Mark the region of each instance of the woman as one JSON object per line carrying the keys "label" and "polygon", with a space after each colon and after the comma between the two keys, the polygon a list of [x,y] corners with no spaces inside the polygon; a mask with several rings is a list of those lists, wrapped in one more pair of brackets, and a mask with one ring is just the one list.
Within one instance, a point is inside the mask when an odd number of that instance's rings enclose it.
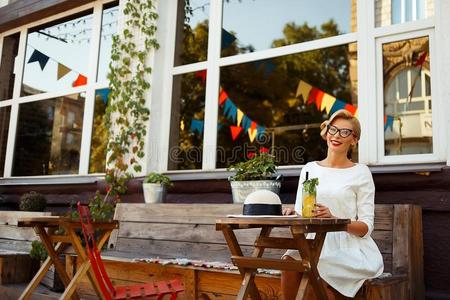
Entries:
{"label": "woman", "polygon": [[[316,206],[313,212],[315,217],[326,218],[348,218],[352,220],[348,227],[347,232],[335,232],[327,233],[318,264],[318,270],[321,277],[327,284],[346,297],[354,297],[366,279],[377,277],[383,273],[383,260],[380,252],[370,235],[373,229],[374,215],[374,197],[375,189],[371,173],[366,165],[353,163],[348,157],[351,148],[355,147],[360,137],[361,130],[359,120],[346,110],[338,110],[326,121],[321,124],[321,136],[327,143],[328,149],[327,156],[323,161],[308,162],[301,171],[295,207],[295,211],[288,209],[282,213],[287,214],[302,213],[302,186],[307,171],[310,178],[318,178],[320,183],[317,187]],[[281,277],[283,294],[286,300],[295,299],[302,273],[292,272],[283,272]],[[288,260],[301,259],[297,250],[288,250],[282,258]]]}

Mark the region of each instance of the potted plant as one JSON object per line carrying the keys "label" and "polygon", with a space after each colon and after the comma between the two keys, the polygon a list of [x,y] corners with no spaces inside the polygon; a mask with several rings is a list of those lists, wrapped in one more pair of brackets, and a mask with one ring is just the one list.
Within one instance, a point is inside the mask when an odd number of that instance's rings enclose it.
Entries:
{"label": "potted plant", "polygon": [[279,192],[281,185],[280,175],[275,178],[274,177],[276,173],[276,165],[273,156],[265,152],[261,152],[259,155],[257,154],[247,161],[234,164],[227,168],[228,171],[236,171],[235,175],[228,177],[231,185],[233,201],[235,203],[243,203],[248,194],[257,190],[266,189],[279,194]]}
{"label": "potted plant", "polygon": [[23,194],[20,199],[19,203],[19,207],[21,211],[25,211],[40,212],[44,211],[45,208],[47,204],[47,201],[44,195],[40,193],[34,192],[36,191],[31,191],[31,192]]}
{"label": "potted plant", "polygon": [[164,201],[166,194],[166,190],[167,186],[173,186],[169,177],[160,173],[152,172],[145,177],[143,183],[144,198],[146,203],[160,203]]}

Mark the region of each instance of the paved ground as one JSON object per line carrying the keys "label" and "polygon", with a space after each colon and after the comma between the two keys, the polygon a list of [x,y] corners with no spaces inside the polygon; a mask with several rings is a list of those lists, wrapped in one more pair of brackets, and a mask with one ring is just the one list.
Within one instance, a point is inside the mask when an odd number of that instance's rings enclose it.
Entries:
{"label": "paved ground", "polygon": [[[17,300],[26,286],[26,284],[10,284],[8,285],[0,285],[0,290],[1,300]],[[31,299],[34,300],[57,300],[61,294],[53,292],[41,285],[35,290],[35,291]]]}

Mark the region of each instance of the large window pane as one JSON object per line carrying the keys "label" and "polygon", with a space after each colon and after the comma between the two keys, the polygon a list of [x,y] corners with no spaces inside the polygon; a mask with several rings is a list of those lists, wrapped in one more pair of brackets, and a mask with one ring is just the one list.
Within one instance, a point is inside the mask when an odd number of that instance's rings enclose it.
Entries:
{"label": "large window pane", "polygon": [[77,174],[79,167],[79,160],[83,120],[84,102],[85,94],[75,94],[47,100],[21,104],[19,108],[18,122],[12,174],[14,176],[53,175],[60,174]]}
{"label": "large window pane", "polygon": [[100,42],[99,60],[98,69],[98,73],[97,80],[101,82],[107,82],[107,75],[109,71],[109,64],[111,60],[112,36],[117,33],[118,2],[115,2],[111,4],[105,5],[102,16],[102,22]]}
{"label": "large window pane", "polygon": [[[428,37],[424,37],[383,44],[383,74],[385,90],[384,97],[384,121],[385,155],[421,154],[433,152],[432,135],[431,84],[429,49]],[[409,57],[403,54],[407,52],[411,53]]]}
{"label": "large window pane", "polygon": [[[357,109],[357,81],[356,64],[357,60],[356,43],[329,48],[225,67],[221,68],[220,77],[221,90],[219,100],[217,167],[222,169],[232,163],[244,160],[253,152],[268,151],[274,154],[279,165],[302,165],[309,161],[321,159],[326,156],[326,144],[320,136],[320,123],[329,117],[336,110],[344,108],[355,113]],[[357,161],[357,153],[353,153],[352,160]]]}
{"label": "large window pane", "polygon": [[23,80],[21,94],[23,96],[58,90],[64,90],[71,87],[82,86],[87,83],[87,76],[89,68],[89,50],[92,33],[92,15],[90,12],[81,14],[76,17],[72,16],[68,19],[56,21],[36,28],[30,29],[27,39],[26,51]]}
{"label": "large window pane", "polygon": [[168,170],[202,169],[202,155],[204,123],[205,99],[206,70],[174,76],[173,83],[173,88],[172,105],[169,150],[169,157]]}
{"label": "large window pane", "polygon": [[379,27],[409,22],[429,18],[434,16],[434,0],[379,0],[375,1],[375,26]]}
{"label": "large window pane", "polygon": [[95,96],[95,102],[91,141],[90,156],[89,173],[104,173],[106,164],[105,165],[106,157],[106,149],[108,141],[108,131],[104,125],[104,121],[109,94],[109,89],[105,88],[96,91]]}
{"label": "large window pane", "polygon": [[250,1],[230,0],[223,3],[222,46],[222,56],[227,56],[283,46],[342,34],[356,31],[356,1],[348,0],[340,0],[336,1],[322,0],[311,1],[307,0],[284,0],[280,1],[266,0]]}
{"label": "large window pane", "polygon": [[10,114],[10,108],[9,106],[7,107],[1,107],[0,110],[0,177],[3,177],[4,171],[4,167],[6,152],[7,143],[9,126]]}
{"label": "large window pane", "polygon": [[175,58],[174,62],[175,66],[204,61],[207,59],[208,38],[209,22],[209,6],[210,0],[198,0],[194,1],[190,0],[178,0],[177,19],[176,41]]}
{"label": "large window pane", "polygon": [[20,36],[20,33],[16,33],[16,34],[8,36],[3,39],[3,45],[1,53],[2,53],[0,60],[0,101],[2,100],[11,99],[13,96],[13,90],[15,77],[14,68],[14,63],[18,52],[18,48]]}

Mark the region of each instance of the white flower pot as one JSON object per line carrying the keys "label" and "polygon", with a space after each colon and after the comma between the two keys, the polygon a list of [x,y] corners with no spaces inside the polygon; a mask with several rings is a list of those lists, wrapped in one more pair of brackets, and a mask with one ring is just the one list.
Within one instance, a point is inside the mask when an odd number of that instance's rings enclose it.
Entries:
{"label": "white flower pot", "polygon": [[161,203],[164,201],[166,194],[166,189],[165,185],[152,183],[143,183],[143,188],[145,203]]}
{"label": "white flower pot", "polygon": [[253,192],[259,190],[269,190],[277,194],[279,194],[281,183],[279,180],[253,180],[251,181],[230,181],[232,192],[233,203],[243,203],[248,195]]}

